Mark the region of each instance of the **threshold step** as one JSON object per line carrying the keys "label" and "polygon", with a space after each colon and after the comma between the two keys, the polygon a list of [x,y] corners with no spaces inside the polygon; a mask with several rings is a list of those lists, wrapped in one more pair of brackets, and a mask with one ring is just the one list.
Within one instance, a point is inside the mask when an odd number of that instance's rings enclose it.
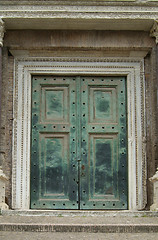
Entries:
{"label": "threshold step", "polygon": [[2,210],[1,213],[4,216],[73,216],[96,216],[115,217],[128,217],[126,216],[133,217],[158,217],[158,211],[131,211],[127,210],[119,211],[105,211],[99,210],[101,211],[94,210],[96,211],[86,210],[87,211],[79,210]]}

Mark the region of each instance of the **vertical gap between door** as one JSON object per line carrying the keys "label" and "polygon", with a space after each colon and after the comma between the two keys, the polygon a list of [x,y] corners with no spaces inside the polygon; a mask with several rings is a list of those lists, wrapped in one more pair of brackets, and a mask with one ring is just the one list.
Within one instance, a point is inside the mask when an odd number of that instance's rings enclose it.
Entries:
{"label": "vertical gap between door", "polygon": [[81,89],[80,78],[78,75],[76,78],[76,86],[77,90],[76,97],[77,117],[77,153],[78,169],[78,209],[80,209],[80,196],[81,198],[80,193],[80,169],[81,165],[80,167],[81,159],[81,103],[80,105],[81,101],[81,97],[80,95]]}

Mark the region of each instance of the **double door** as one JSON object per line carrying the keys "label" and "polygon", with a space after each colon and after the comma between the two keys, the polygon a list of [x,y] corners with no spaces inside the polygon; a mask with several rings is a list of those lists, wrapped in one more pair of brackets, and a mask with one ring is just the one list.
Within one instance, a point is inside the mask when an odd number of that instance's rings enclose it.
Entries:
{"label": "double door", "polygon": [[32,79],[32,114],[31,157],[31,209],[127,209],[127,147],[126,124],[126,81],[124,77],[86,77],[51,76],[34,76]]}

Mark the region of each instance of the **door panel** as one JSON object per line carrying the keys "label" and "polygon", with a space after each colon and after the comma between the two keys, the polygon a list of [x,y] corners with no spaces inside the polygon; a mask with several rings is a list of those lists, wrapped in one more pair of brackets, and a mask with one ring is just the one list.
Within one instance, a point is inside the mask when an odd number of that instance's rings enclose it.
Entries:
{"label": "door panel", "polygon": [[127,209],[127,161],[126,124],[126,89],[125,78],[121,77],[60,77],[41,77],[33,77],[32,82],[32,144],[31,167],[31,208],[48,209]]}
{"label": "door panel", "polygon": [[32,82],[32,144],[31,167],[31,208],[48,209],[78,209],[78,186],[77,182],[78,176],[78,167],[75,156],[76,152],[76,141],[73,140],[77,138],[76,131],[76,114],[77,114],[75,105],[76,97],[76,83],[74,78],[64,78],[60,77],[56,78],[48,77],[47,78],[41,77],[33,77]]}
{"label": "door panel", "polygon": [[119,77],[114,77],[110,78],[106,77],[103,78],[99,77],[82,77],[81,82],[81,128],[82,136],[81,140],[82,144],[81,153],[81,167],[80,190],[80,209],[127,209],[127,155],[126,148],[127,150],[126,137],[126,93],[125,78]]}

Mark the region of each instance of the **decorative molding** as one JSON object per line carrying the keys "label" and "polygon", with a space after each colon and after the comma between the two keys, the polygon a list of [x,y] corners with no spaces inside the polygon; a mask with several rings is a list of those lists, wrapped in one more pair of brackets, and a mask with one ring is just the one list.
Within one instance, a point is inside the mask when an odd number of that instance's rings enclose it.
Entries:
{"label": "decorative molding", "polygon": [[49,58],[45,57],[39,58],[28,57],[24,58],[15,57],[15,68],[14,91],[14,109],[13,132],[13,162],[12,197],[12,208],[17,209],[30,209],[30,138],[31,104],[31,81],[32,75],[44,74],[77,75],[106,75],[108,76],[113,75],[127,76],[127,95],[128,129],[128,177],[129,181],[128,185],[129,191],[129,210],[143,209],[146,204],[146,154],[145,156],[146,148],[144,139],[146,138],[145,127],[145,104],[144,63],[142,58],[91,58],[79,58],[75,57],[55,58]]}
{"label": "decorative molding", "polygon": [[[32,29],[89,29],[112,30],[136,30],[149,31],[155,19],[158,19],[158,6],[156,2],[152,1],[139,0],[135,1],[122,1],[124,2],[116,1],[100,1],[94,0],[96,1],[37,1],[18,1],[12,2],[8,5],[8,1],[0,1],[0,17],[3,18],[6,23],[6,29],[30,29],[30,24]],[[116,25],[116,20],[118,21]]]}
{"label": "decorative molding", "polygon": [[153,25],[150,31],[150,35],[151,37],[155,37],[156,39],[155,38],[156,42],[157,45],[158,41],[158,20],[156,20]]}
{"label": "decorative molding", "polygon": [[36,10],[28,9],[22,10],[24,9],[20,9],[16,11],[11,9],[11,8],[5,11],[0,10],[0,16],[4,18],[4,19],[11,18],[13,19],[18,17],[19,18],[38,18],[49,19],[53,18],[66,19],[91,19],[126,19],[127,21],[127,17],[130,19],[137,19],[139,18],[143,20],[149,20],[147,19],[153,20],[158,18],[158,7],[148,8],[143,8],[138,7],[138,8],[135,7],[131,9],[130,7],[117,7],[113,8],[110,6],[103,7],[97,10],[96,7],[92,7],[88,6],[86,7],[72,8],[71,5],[69,9],[67,9],[67,7],[59,9],[54,8],[45,10],[38,9]]}
{"label": "decorative molding", "polygon": [[3,39],[5,30],[4,25],[4,23],[2,19],[0,17],[0,47],[4,46],[3,45]]}
{"label": "decorative molding", "polygon": [[0,4],[2,9],[6,9],[11,8],[16,9],[17,7],[17,10],[25,7],[27,10],[30,6],[31,10],[33,6],[36,10],[36,8],[42,8],[40,9],[54,7],[57,9],[59,9],[62,7],[66,7],[70,9],[70,7],[90,7],[99,7],[106,6],[116,7],[139,8],[141,7],[146,8],[153,7],[157,6],[157,0],[98,0],[74,0],[76,1],[68,0],[58,0],[32,1],[28,0],[30,1],[21,0],[17,1],[18,0],[6,1],[0,0]]}

